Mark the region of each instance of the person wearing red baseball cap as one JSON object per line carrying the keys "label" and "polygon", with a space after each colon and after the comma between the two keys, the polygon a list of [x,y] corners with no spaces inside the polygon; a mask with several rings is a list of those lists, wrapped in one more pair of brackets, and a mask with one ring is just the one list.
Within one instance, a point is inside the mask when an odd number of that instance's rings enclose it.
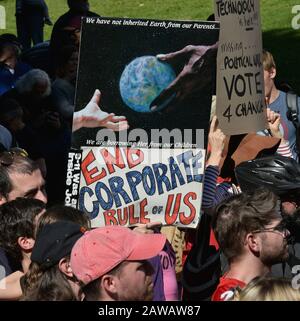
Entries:
{"label": "person wearing red baseball cap", "polygon": [[153,292],[152,276],[153,270],[151,265],[147,260],[157,255],[165,245],[166,237],[161,234],[143,234],[135,232],[126,227],[114,226],[102,227],[86,232],[82,238],[76,242],[72,250],[70,263],[73,273],[80,282],[82,286],[82,291],[84,295],[84,300],[89,301],[127,301],[132,300],[137,301],[152,300]]}

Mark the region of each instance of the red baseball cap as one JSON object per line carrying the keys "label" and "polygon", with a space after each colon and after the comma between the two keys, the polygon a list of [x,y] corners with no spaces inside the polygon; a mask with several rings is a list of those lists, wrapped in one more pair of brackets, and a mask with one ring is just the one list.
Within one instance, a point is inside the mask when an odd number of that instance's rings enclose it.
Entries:
{"label": "red baseball cap", "polygon": [[119,226],[109,226],[97,228],[87,232],[77,241],[72,250],[70,263],[73,271],[77,279],[87,284],[100,277],[111,270],[123,261],[133,261],[149,259],[157,255],[162,249],[166,241],[166,237],[161,234],[144,234],[132,231],[128,228]]}

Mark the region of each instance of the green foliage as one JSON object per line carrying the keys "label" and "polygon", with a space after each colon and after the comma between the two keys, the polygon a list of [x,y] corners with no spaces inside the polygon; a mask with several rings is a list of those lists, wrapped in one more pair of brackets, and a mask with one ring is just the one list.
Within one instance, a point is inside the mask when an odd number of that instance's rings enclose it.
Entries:
{"label": "green foliage", "polygon": [[[300,69],[299,65],[300,39],[300,30],[292,30],[291,23],[293,17],[292,8],[295,5],[300,4],[299,0],[260,0],[261,8],[262,23],[264,47],[270,50],[275,56],[278,68],[278,75],[280,79],[288,80],[300,93]],[[192,20],[205,20],[213,11],[213,0],[116,0],[89,0],[90,4],[91,10],[103,16],[139,18],[171,19]],[[4,32],[11,32],[15,33],[15,21],[14,14],[15,0],[0,0],[0,5],[4,6],[6,10],[7,20],[7,28]],[[49,7],[50,15],[53,22],[63,13],[67,10],[66,0],[46,0]],[[52,28],[46,25],[44,30],[45,32],[45,39],[49,39]]]}

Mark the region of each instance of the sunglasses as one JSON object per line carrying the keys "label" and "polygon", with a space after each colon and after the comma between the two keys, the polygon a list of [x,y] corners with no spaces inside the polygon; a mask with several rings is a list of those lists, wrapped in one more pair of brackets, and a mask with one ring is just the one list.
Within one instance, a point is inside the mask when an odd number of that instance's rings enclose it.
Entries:
{"label": "sunglasses", "polygon": [[8,167],[9,166],[13,163],[15,155],[16,156],[28,157],[28,153],[24,149],[16,147],[9,150],[10,151],[5,151],[0,154],[0,165]]}

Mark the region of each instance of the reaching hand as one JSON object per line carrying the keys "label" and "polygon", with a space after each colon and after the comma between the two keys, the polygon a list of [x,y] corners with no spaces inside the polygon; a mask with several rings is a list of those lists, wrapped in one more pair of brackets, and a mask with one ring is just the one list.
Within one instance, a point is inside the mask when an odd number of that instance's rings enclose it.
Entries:
{"label": "reaching hand", "polygon": [[190,45],[185,47],[181,50],[167,54],[160,54],[156,56],[161,61],[173,64],[181,63],[179,62],[184,61],[184,67],[173,82],[151,103],[151,111],[158,111],[164,108],[171,103],[174,105],[177,101],[181,101],[188,96],[206,87],[211,81],[213,76],[213,72],[212,68],[215,64],[218,43],[211,46],[198,46]]}
{"label": "reaching hand", "polygon": [[73,120],[73,132],[83,127],[93,128],[98,127],[105,127],[114,131],[120,131],[128,129],[129,127],[128,123],[125,116],[117,116],[113,113],[108,113],[101,110],[99,106],[101,95],[100,91],[97,88],[92,98],[85,108],[79,111],[74,113]]}
{"label": "reaching hand", "polygon": [[280,114],[273,111],[269,108],[267,108],[267,119],[272,136],[278,138],[283,138],[283,135],[280,130],[280,125],[281,121]]}

